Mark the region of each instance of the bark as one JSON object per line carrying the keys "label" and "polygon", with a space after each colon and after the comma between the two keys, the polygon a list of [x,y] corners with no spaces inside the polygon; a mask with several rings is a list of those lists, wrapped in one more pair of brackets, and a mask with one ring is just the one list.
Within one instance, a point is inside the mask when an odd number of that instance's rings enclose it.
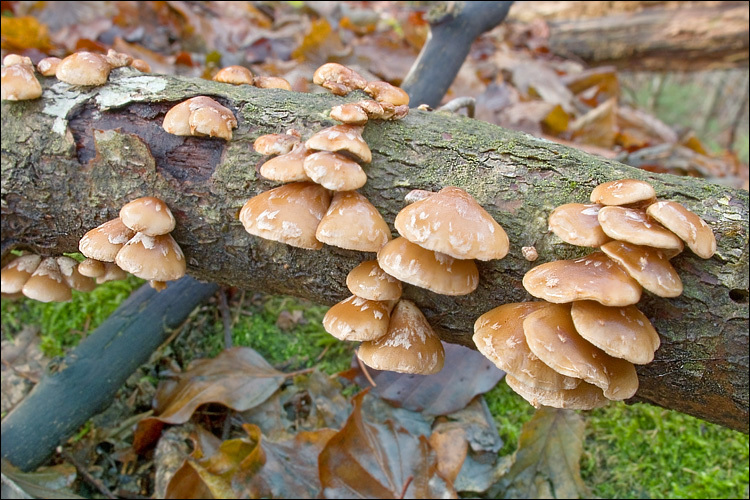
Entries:
{"label": "bark", "polygon": [[550,51],[568,56],[574,55],[593,65],[614,65],[622,69],[658,71],[687,71],[747,67],[749,50],[748,29],[749,12],[747,2],[718,2],[691,4],[687,2],[668,2],[657,7],[648,7],[649,2],[645,2],[645,8],[638,12],[620,12],[605,16],[584,19],[576,18],[550,21]]}
{"label": "bark", "polygon": [[[247,199],[274,186],[256,173],[264,158],[253,151],[252,142],[260,135],[296,127],[304,138],[333,122],[326,115],[332,105],[361,98],[238,87],[196,79],[139,74],[129,69],[114,70],[106,87],[83,89],[46,79],[42,99],[28,102],[2,102],[2,250],[25,248],[48,254],[76,251],[78,239],[90,229],[116,216],[121,205],[139,196],[154,195],[166,201],[178,219],[174,235],[187,257],[189,273],[196,278],[251,290],[300,296],[328,306],[349,296],[345,276],[359,262],[376,256],[327,246],[321,251],[303,250],[247,235],[236,215]],[[702,260],[688,251],[672,260],[686,287],[682,297],[664,300],[645,292],[639,305],[661,334],[662,344],[652,364],[638,368],[641,383],[638,398],[748,432],[748,193],[686,177],[653,174],[486,123],[445,113],[413,110],[403,121],[368,123],[363,134],[373,152],[373,162],[365,167],[369,180],[361,190],[391,225],[407,192],[414,188],[436,190],[447,185],[461,186],[471,193],[506,230],[512,243],[509,255],[501,261],[479,262],[480,288],[466,297],[447,297],[406,285],[404,296],[416,302],[445,341],[472,346],[473,323],[480,314],[503,303],[531,300],[520,283],[525,272],[541,262],[583,256],[590,250],[568,246],[547,231],[547,216],[553,208],[563,203],[587,201],[590,190],[599,183],[620,178],[640,178],[652,183],[659,197],[683,203],[707,221],[717,235],[718,251],[712,259]],[[171,136],[160,127],[165,112],[179,101],[198,95],[212,95],[234,111],[240,124],[232,140]],[[533,245],[537,248],[540,259],[533,264],[522,258],[521,247]]]}

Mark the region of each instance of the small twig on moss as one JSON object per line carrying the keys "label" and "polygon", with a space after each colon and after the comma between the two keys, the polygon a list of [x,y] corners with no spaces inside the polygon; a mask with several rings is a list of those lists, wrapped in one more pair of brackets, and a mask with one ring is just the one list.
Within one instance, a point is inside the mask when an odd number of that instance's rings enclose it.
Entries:
{"label": "small twig on moss", "polygon": [[437,107],[437,111],[449,111],[455,113],[459,111],[460,109],[465,108],[467,109],[467,116],[470,118],[474,118],[476,101],[473,97],[458,97],[453,99],[444,105],[438,108]]}

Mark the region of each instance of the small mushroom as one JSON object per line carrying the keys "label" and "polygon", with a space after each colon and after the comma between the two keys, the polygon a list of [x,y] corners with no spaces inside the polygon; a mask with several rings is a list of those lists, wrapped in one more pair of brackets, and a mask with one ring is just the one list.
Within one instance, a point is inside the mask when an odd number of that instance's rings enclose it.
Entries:
{"label": "small mushroom", "polygon": [[326,331],[338,339],[344,341],[365,341],[377,339],[385,335],[387,331],[390,318],[388,303],[365,299],[354,295],[330,307],[323,319],[323,325]]}
{"label": "small mushroom", "polygon": [[61,61],[61,59],[54,57],[46,57],[39,61],[37,65],[37,71],[44,76],[50,77],[51,76],[56,76],[56,72],[57,68]]}
{"label": "small mushroom", "polygon": [[56,72],[56,76],[59,80],[72,85],[91,86],[98,86],[106,83],[111,70],[111,66],[104,55],[83,51],[72,54],[61,61],[57,67]]}
{"label": "small mushroom", "polygon": [[477,267],[473,260],[459,260],[448,255],[423,248],[409,241],[403,236],[392,240],[380,249],[377,259],[380,266],[386,273],[402,281],[445,295],[465,295],[474,291],[478,287],[479,276]]}
{"label": "small mushroom", "polygon": [[681,251],[684,245],[680,239],[672,232],[661,225],[642,210],[616,206],[606,206],[599,210],[598,219],[603,231],[611,238],[636,244],[677,251]]}
{"label": "small mushroom", "polygon": [[439,372],[443,367],[445,355],[443,346],[438,336],[434,332],[422,313],[414,303],[407,300],[400,300],[392,311],[387,333],[383,336],[375,340],[362,342],[356,354],[365,364],[375,369],[427,375]]}
{"label": "small mushroom", "polygon": [[599,223],[598,214],[603,205],[595,204],[587,204],[572,203],[559,206],[553,210],[548,219],[548,226],[550,230],[565,242],[573,245],[589,247],[598,247],[612,239],[602,230]]}
{"label": "small mushroom", "polygon": [[105,262],[114,262],[117,254],[120,250],[135,234],[135,232],[123,224],[119,217],[103,224],[87,232],[81,239],[79,243],[79,249],[82,254],[89,258]]}
{"label": "small mushroom", "polygon": [[668,256],[659,249],[636,245],[621,241],[612,241],[601,246],[601,250],[611,259],[616,262],[623,268],[645,289],[661,297],[677,297],[683,292],[683,286],[679,275],[669,261]]}
{"label": "small mushroom", "polygon": [[125,53],[118,52],[113,49],[109,49],[105,58],[112,68],[119,68],[123,67],[128,66],[133,63],[133,57]]}
{"label": "small mushroom", "polygon": [[122,207],[119,213],[119,218],[124,225],[135,232],[141,232],[150,236],[156,236],[169,233],[176,227],[176,221],[171,211],[165,202],[158,198],[154,197],[141,197],[126,204]]}
{"label": "small mushroom", "polygon": [[230,141],[232,137],[232,129],[237,127],[237,121],[232,112],[211,98],[204,96],[197,96],[184,101],[170,109],[166,114],[163,121],[163,127],[166,132],[176,135],[187,136],[202,136],[219,137]]}
{"label": "small mushroom", "polygon": [[646,182],[633,179],[622,179],[601,184],[595,187],[591,193],[590,200],[593,203],[605,205],[626,205],[655,199],[656,194],[652,186]]}
{"label": "small mushroom", "polygon": [[376,208],[362,195],[354,191],[342,191],[335,194],[326,213],[318,225],[316,232],[316,239],[326,244],[342,248],[366,252],[378,252],[391,238],[390,229]]}
{"label": "small mushroom", "polygon": [[177,243],[170,234],[151,236],[141,233],[137,234],[127,242],[117,254],[115,262],[121,269],[145,280],[164,281],[169,281],[178,279],[185,275],[186,269],[186,262],[182,251]]}
{"label": "small mushroom", "polygon": [[27,297],[42,302],[66,302],[72,298],[71,289],[65,281],[60,271],[60,269],[54,257],[49,257],[42,260],[38,267],[24,285],[21,292]]}
{"label": "small mushroom", "polygon": [[304,160],[315,151],[308,148],[303,144],[296,144],[290,152],[277,156],[266,161],[259,169],[260,174],[267,179],[279,182],[298,182],[311,181],[304,168]]}
{"label": "small mushroom", "polygon": [[42,259],[39,255],[33,254],[26,254],[18,257],[3,267],[0,273],[0,289],[3,294],[15,294],[21,292],[25,284],[38,267]]}
{"label": "small mushroom", "polygon": [[679,203],[671,201],[661,201],[648,207],[647,214],[652,217],[683,240],[693,252],[701,258],[708,259],[712,257],[716,250],[716,240],[713,232],[703,219]]}
{"label": "small mushroom", "polygon": [[29,57],[16,54],[7,54],[3,59],[2,64],[7,67],[14,65],[20,65],[33,66],[33,62]]}
{"label": "small mushroom", "polygon": [[540,387],[536,387],[525,384],[517,377],[509,373],[504,378],[509,387],[536,408],[544,406],[574,410],[589,410],[604,406],[609,402],[600,388],[585,382],[580,383],[577,387],[568,390],[562,389],[547,389]]}
{"label": "small mushroom", "polygon": [[286,154],[292,151],[294,147],[300,143],[300,135],[295,129],[294,132],[290,132],[282,134],[268,134],[258,137],[253,144],[255,151],[263,155],[281,155]]}
{"label": "small mushroom", "polygon": [[38,99],[42,94],[42,89],[41,85],[34,74],[33,66],[24,64],[14,64],[12,65],[3,67],[0,71],[0,96],[1,100],[16,101]]}
{"label": "small mushroom", "polygon": [[336,95],[345,95],[354,90],[359,89],[364,89],[367,84],[367,80],[353,70],[347,67],[337,63],[326,63],[319,67],[315,72],[313,76],[313,83],[320,85],[329,90]]}
{"label": "small mushroom", "polygon": [[308,182],[294,182],[263,192],[247,201],[240,211],[239,218],[248,233],[267,239],[282,242],[296,247],[319,250],[324,245],[314,237],[317,227],[327,210],[331,200],[328,190],[319,185]]}
{"label": "small mushroom", "polygon": [[118,265],[113,262],[105,262],[104,264],[105,270],[103,274],[95,278],[97,284],[102,284],[111,281],[116,281],[123,280],[127,278],[127,272],[121,269]]}
{"label": "small mushroom", "polygon": [[409,104],[409,96],[404,90],[387,82],[381,81],[374,81],[368,83],[363,90],[377,101],[391,104],[394,106],[401,106]]}
{"label": "small mushroom", "polygon": [[370,163],[372,159],[371,151],[361,135],[364,127],[347,124],[342,124],[326,128],[318,132],[308,139],[305,144],[310,149],[336,152],[345,151],[351,154],[364,163]]}
{"label": "small mushroom", "polygon": [[332,108],[330,114],[331,118],[347,124],[360,125],[366,124],[369,118],[367,113],[361,107],[356,104],[348,103],[350,104],[337,105]]}
{"label": "small mushroom", "polygon": [[80,273],[78,269],[79,264],[76,260],[66,256],[57,257],[57,263],[64,280],[71,289],[81,292],[90,292],[96,288],[96,284],[95,280]]}
{"label": "small mushroom", "polygon": [[106,271],[105,261],[103,262],[95,259],[87,258],[78,265],[78,271],[84,276],[93,278],[97,278],[104,275]]}
{"label": "small mushroom", "polygon": [[248,68],[242,66],[234,65],[223,68],[212,77],[214,81],[236,85],[248,84],[253,85],[254,76]]}
{"label": "small mushroom", "polygon": [[349,290],[356,296],[375,301],[394,301],[400,299],[402,292],[402,286],[400,281],[386,273],[378,264],[377,260],[370,260],[361,263],[349,272],[346,279],[346,283]]}
{"label": "small mushroom", "polygon": [[253,85],[259,88],[269,89],[273,89],[292,90],[291,84],[285,79],[280,77],[270,76],[258,76],[254,78]]}
{"label": "small mushroom", "polygon": [[141,72],[147,73],[151,72],[151,68],[149,64],[145,61],[141,59],[134,58],[129,66]]}
{"label": "small mushroom", "polygon": [[303,167],[305,172],[313,182],[317,183],[333,191],[350,191],[355,190],[365,185],[367,179],[367,175],[359,164],[355,161],[342,154],[328,151],[318,151],[305,157]]}

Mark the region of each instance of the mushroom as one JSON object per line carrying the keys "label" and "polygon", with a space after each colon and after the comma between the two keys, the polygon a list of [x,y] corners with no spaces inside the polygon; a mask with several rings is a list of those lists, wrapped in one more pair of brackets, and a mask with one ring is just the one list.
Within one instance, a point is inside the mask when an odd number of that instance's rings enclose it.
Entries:
{"label": "mushroom", "polygon": [[358,125],[362,125],[366,124],[369,118],[364,109],[356,104],[350,103],[349,104],[337,105],[332,108],[330,114],[331,118],[349,124]]}
{"label": "mushroom", "polygon": [[646,213],[652,217],[683,240],[693,252],[701,258],[708,259],[712,257],[716,250],[716,241],[713,232],[703,219],[677,202],[669,201],[660,201],[649,206]]}
{"label": "mushroom", "polygon": [[634,305],[623,307],[607,307],[593,301],[577,301],[572,304],[571,315],[576,331],[585,339],[611,356],[623,359],[635,364],[647,364],[653,360],[655,351],[660,347],[660,338],[647,317]]}
{"label": "mushroom", "polygon": [[395,106],[409,105],[409,96],[404,90],[387,82],[381,81],[374,81],[368,83],[363,90],[377,101],[391,104]]}
{"label": "mushroom", "polygon": [[365,185],[367,179],[367,175],[359,164],[355,161],[342,154],[328,151],[318,151],[305,157],[303,164],[304,171],[312,181],[334,191],[352,191]]}
{"label": "mushroom", "polygon": [[178,244],[170,234],[152,236],[139,232],[125,244],[117,254],[115,262],[121,269],[145,280],[162,281],[169,281],[178,279],[185,275],[186,269],[186,262],[183,254]]}
{"label": "mushroom", "polygon": [[356,296],[370,300],[377,301],[394,301],[400,299],[402,292],[402,286],[400,281],[386,273],[378,264],[377,260],[369,260],[361,263],[349,272],[346,279],[346,283],[349,290]]}
{"label": "mushroom", "polygon": [[363,109],[367,115],[369,119],[394,120],[401,119],[407,115],[408,115],[409,109],[408,105],[395,106],[388,102],[380,102],[370,99],[365,99],[354,104]]}
{"label": "mushroom", "polygon": [[113,49],[109,49],[105,58],[112,68],[118,68],[128,66],[133,63],[133,57],[125,53],[118,52]]}
{"label": "mushroom", "polygon": [[42,260],[42,261],[23,286],[22,293],[27,297],[42,302],[64,302],[70,300],[72,297],[71,289],[65,281],[58,265],[54,257],[49,257]]}
{"label": "mushroom", "polygon": [[105,270],[103,274],[95,278],[97,284],[102,284],[111,281],[123,280],[127,278],[127,273],[116,264],[113,262],[105,262],[104,265]]}
{"label": "mushroom", "polygon": [[80,273],[78,269],[79,263],[75,259],[65,256],[57,257],[57,263],[61,274],[67,285],[72,289],[81,292],[90,292],[96,288],[96,284],[95,280]]}
{"label": "mushroom", "polygon": [[505,381],[512,390],[521,396],[536,408],[546,406],[576,410],[589,410],[604,406],[610,401],[605,397],[601,389],[591,384],[583,382],[573,389],[545,389],[541,387],[535,387],[522,383],[520,379],[509,373],[505,377]]}
{"label": "mushroom", "polygon": [[141,72],[151,72],[151,68],[149,64],[145,61],[141,59],[136,58],[130,63],[130,67],[131,67]]}
{"label": "mushroom", "polygon": [[443,346],[438,336],[434,332],[422,313],[414,303],[407,300],[400,300],[393,309],[387,331],[385,335],[375,340],[362,342],[357,351],[357,355],[362,362],[375,369],[427,375],[439,372],[443,367],[445,355]]}
{"label": "mushroom", "polygon": [[259,88],[270,89],[275,89],[292,90],[290,83],[285,79],[280,77],[270,76],[256,76],[253,81],[253,85]]}
{"label": "mushroom", "polygon": [[548,219],[548,229],[565,242],[573,245],[589,247],[598,247],[612,239],[601,228],[598,218],[598,214],[603,205],[593,204],[570,203],[559,206],[553,210]]}
{"label": "mushroom", "polygon": [[39,255],[33,254],[26,254],[18,257],[3,267],[0,273],[0,289],[3,294],[13,294],[21,292],[24,285],[32,275],[39,265],[42,259]]}
{"label": "mushroom", "polygon": [[315,151],[308,148],[303,144],[296,144],[290,152],[275,157],[270,159],[261,165],[259,172],[264,177],[270,180],[281,182],[298,182],[311,181],[304,168],[304,161],[307,156],[311,155]]}
{"label": "mushroom", "polygon": [[326,331],[338,339],[345,341],[365,341],[377,339],[385,335],[388,330],[390,316],[388,303],[365,299],[354,295],[330,307],[323,319],[323,325]]}
{"label": "mushroom", "polygon": [[33,66],[33,62],[29,57],[16,54],[8,54],[4,57],[2,62],[3,66],[8,67],[14,65],[18,65]]}
{"label": "mushroom", "polygon": [[394,239],[381,248],[377,257],[380,267],[388,274],[402,281],[445,295],[464,295],[472,292],[477,288],[479,279],[478,270],[473,260],[459,260],[448,255],[423,248],[402,237]]}
{"label": "mushroom", "polygon": [[507,235],[501,226],[465,191],[459,188],[450,186],[442,189],[437,193],[407,206],[400,211],[395,220],[394,224],[399,233],[408,240],[424,248],[449,255],[457,259],[477,259],[482,260],[501,259],[508,253],[509,243]]}
{"label": "mushroom", "polygon": [[564,303],[580,300],[592,299],[609,306],[626,306],[639,302],[642,290],[640,285],[624,270],[602,252],[595,252],[585,257],[574,260],[564,260],[549,262],[533,268],[524,275],[523,286],[533,296],[555,303]]}
{"label": "mushroom", "polygon": [[57,68],[61,61],[61,59],[54,57],[46,57],[39,61],[37,65],[37,71],[44,76],[56,76],[56,72]]}
{"label": "mushroom", "polygon": [[248,233],[267,239],[282,242],[296,247],[319,250],[324,244],[316,239],[315,232],[330,203],[330,194],[324,187],[310,182],[294,182],[263,192],[247,201],[240,211],[239,218]]}
{"label": "mushroom", "polygon": [[106,271],[105,261],[103,262],[95,259],[87,258],[78,265],[78,269],[79,273],[85,276],[93,278],[97,278],[104,275]]}
{"label": "mushroom", "polygon": [[42,89],[41,85],[34,74],[33,66],[24,64],[14,64],[12,65],[3,67],[0,71],[0,96],[1,100],[15,101],[37,99],[42,95]]}
{"label": "mushroom", "polygon": [[184,101],[170,109],[164,116],[163,127],[166,132],[176,135],[187,136],[202,136],[219,137],[229,141],[232,137],[232,129],[237,127],[237,121],[232,112],[211,98],[204,96],[197,96]]}
{"label": "mushroom", "polygon": [[529,349],[523,330],[523,321],[529,314],[551,305],[546,302],[526,302],[501,305],[481,315],[475,322],[473,340],[479,351],[499,368],[512,375],[525,386],[553,391],[574,389],[581,383],[580,379],[560,374],[545,364]]}
{"label": "mushroom", "polygon": [[56,68],[56,76],[59,80],[72,85],[91,86],[95,86],[102,85],[106,83],[111,70],[111,66],[106,57],[100,54],[90,52],[82,51],[70,55],[62,60]]}
{"label": "mushroom", "polygon": [[119,218],[124,225],[135,232],[141,232],[150,236],[156,236],[169,233],[175,228],[176,224],[175,218],[165,202],[156,197],[141,197],[126,204],[122,207],[119,213]]}
{"label": "mushroom", "polygon": [[119,217],[106,222],[87,232],[81,239],[79,243],[79,249],[82,254],[89,258],[105,262],[114,262],[117,254],[122,247],[135,235],[135,232],[123,224]]}
{"label": "mushroom", "polygon": [[356,89],[364,89],[367,84],[367,80],[353,70],[347,67],[337,63],[326,63],[321,66],[314,72],[313,81],[315,84],[320,85],[329,90],[334,94],[343,96]]}
{"label": "mushroom", "polygon": [[682,293],[683,287],[680,277],[674,268],[670,263],[667,255],[659,249],[636,245],[621,241],[612,241],[601,246],[601,250],[611,259],[616,262],[624,269],[645,289],[661,297],[677,297]]}
{"label": "mushroom", "polygon": [[646,182],[633,179],[622,179],[600,184],[593,189],[589,200],[593,203],[605,205],[625,205],[648,201],[655,199],[656,194],[652,186]]}
{"label": "mushroom", "polygon": [[291,129],[283,134],[268,134],[260,136],[256,139],[253,145],[255,151],[263,155],[281,155],[286,154],[292,151],[294,147],[300,143],[300,135],[298,131]]}
{"label": "mushroom", "polygon": [[636,244],[671,250],[679,252],[683,249],[683,243],[674,233],[662,226],[643,211],[630,208],[615,206],[606,206],[599,210],[598,217],[602,230],[611,238]]}
{"label": "mushroom", "polygon": [[364,127],[348,124],[342,124],[329,127],[318,132],[308,139],[305,144],[310,149],[336,152],[341,151],[345,151],[351,154],[364,163],[369,163],[372,159],[371,151],[361,135]]}
{"label": "mushroom", "polygon": [[254,77],[252,73],[248,68],[242,66],[234,65],[223,68],[213,76],[212,80],[219,82],[237,85],[247,84],[252,85]]}
{"label": "mushroom", "polygon": [[326,213],[320,221],[315,234],[317,240],[326,244],[346,249],[367,252],[377,252],[391,240],[391,233],[388,226],[376,208],[362,195],[354,191],[343,191],[335,193]]}

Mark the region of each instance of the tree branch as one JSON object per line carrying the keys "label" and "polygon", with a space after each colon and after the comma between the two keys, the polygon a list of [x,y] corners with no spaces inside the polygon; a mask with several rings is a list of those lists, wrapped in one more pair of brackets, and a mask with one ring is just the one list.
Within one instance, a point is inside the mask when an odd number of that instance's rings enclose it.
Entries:
{"label": "tree branch", "polygon": [[[358,100],[362,95],[342,97],[233,86],[197,79],[141,74],[129,69],[114,70],[106,87],[82,89],[46,78],[41,100],[2,103],[2,251],[20,247],[51,255],[76,250],[78,239],[88,230],[116,216],[121,205],[139,196],[154,195],[164,199],[174,212],[178,225],[173,234],[187,256],[189,273],[198,278],[252,290],[293,295],[330,305],[348,296],[344,277],[357,263],[375,256],[326,246],[322,251],[303,250],[249,236],[236,217],[245,200],[274,186],[255,172],[265,159],[253,151],[252,144],[259,135],[297,128],[304,138],[333,122],[326,116],[332,105]],[[664,300],[645,292],[640,305],[663,338],[654,363],[638,368],[641,382],[638,398],[748,432],[748,192],[707,183],[701,179],[653,174],[486,123],[445,113],[413,110],[403,121],[368,123],[363,134],[373,152],[373,162],[365,167],[369,180],[360,192],[369,198],[391,226],[407,191],[455,185],[467,189],[509,233],[511,252],[503,261],[479,262],[480,284],[476,291],[465,297],[449,297],[407,286],[404,295],[418,304],[444,340],[471,346],[474,320],[497,305],[531,299],[520,284],[524,273],[541,262],[585,255],[588,251],[565,244],[547,231],[547,217],[553,208],[564,203],[587,201],[591,189],[598,183],[625,177],[644,179],[652,184],[660,198],[681,202],[707,221],[717,235],[718,252],[706,262],[688,251],[672,260],[686,286],[682,297]],[[194,95],[212,95],[235,112],[239,122],[232,141],[169,135],[160,127],[164,114],[172,105]],[[533,264],[522,258],[521,247],[535,245],[540,259]]]}

